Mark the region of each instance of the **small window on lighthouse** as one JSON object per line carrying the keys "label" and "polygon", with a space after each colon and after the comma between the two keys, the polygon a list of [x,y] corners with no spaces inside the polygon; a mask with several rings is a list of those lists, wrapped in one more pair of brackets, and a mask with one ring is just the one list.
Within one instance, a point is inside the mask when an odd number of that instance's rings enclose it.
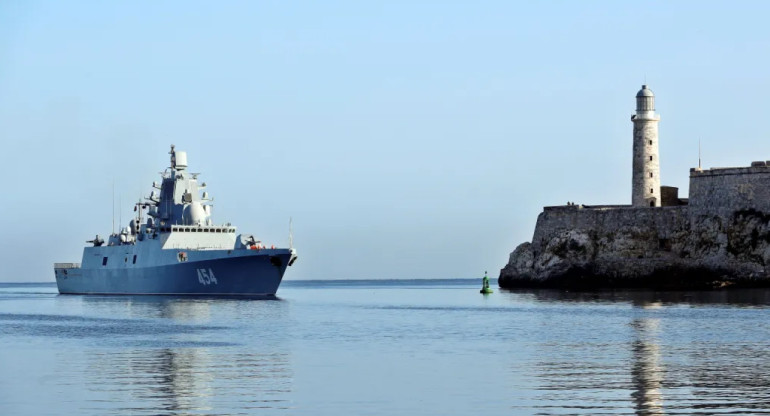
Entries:
{"label": "small window on lighthouse", "polygon": [[654,177],[653,176],[653,174],[651,171],[649,175],[650,175],[650,178]]}
{"label": "small window on lighthouse", "polygon": [[652,140],[649,140],[649,145],[652,145]]}
{"label": "small window on lighthouse", "polygon": [[652,161],[653,160],[653,156],[649,156],[649,160]]}
{"label": "small window on lighthouse", "polygon": [[653,188],[651,188],[650,191],[651,194],[654,193]]}

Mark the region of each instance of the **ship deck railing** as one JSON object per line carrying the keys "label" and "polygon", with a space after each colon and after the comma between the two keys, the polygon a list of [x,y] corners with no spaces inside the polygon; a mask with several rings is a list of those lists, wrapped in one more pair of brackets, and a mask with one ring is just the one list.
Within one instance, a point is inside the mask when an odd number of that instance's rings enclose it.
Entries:
{"label": "ship deck railing", "polygon": [[74,269],[79,268],[81,267],[81,263],[54,263],[54,268],[59,269]]}

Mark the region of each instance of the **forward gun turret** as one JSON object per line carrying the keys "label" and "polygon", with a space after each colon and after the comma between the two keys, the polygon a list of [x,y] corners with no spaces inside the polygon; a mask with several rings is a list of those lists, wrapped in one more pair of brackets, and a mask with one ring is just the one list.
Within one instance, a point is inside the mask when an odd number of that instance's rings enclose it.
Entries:
{"label": "forward gun turret", "polygon": [[93,240],[89,240],[85,242],[94,244],[94,247],[98,247],[103,245],[104,244],[104,240],[100,238],[101,237],[97,234]]}

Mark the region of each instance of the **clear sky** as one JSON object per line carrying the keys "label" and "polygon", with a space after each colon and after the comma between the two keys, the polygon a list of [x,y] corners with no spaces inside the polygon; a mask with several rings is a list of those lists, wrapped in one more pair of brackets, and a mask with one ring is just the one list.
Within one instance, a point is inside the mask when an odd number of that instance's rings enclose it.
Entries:
{"label": "clear sky", "polygon": [[479,278],[486,269],[495,278],[517,244],[530,239],[541,206],[567,203],[630,203],[632,127],[635,94],[645,80],[654,92],[660,115],[661,183],[680,187],[680,195],[687,195],[688,169],[698,164],[698,140],[702,141],[703,166],[740,166],[770,158],[767,115],[770,111],[770,2],[464,1],[246,1],[242,2],[146,1],[56,1],[10,0],[0,2],[0,177],[3,183],[0,217],[1,281],[53,281],[53,262],[79,261],[86,240],[111,232],[113,182],[124,224],[129,220],[133,203],[168,164],[168,145],[187,151],[191,170],[200,173],[215,201],[214,222],[230,222],[270,244],[286,245],[290,215],[300,260],[287,273],[286,279],[367,278]]}

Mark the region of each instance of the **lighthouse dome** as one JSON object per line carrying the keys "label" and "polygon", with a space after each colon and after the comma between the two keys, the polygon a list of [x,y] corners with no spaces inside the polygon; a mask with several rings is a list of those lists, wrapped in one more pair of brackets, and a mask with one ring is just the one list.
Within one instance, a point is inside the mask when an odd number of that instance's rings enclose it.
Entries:
{"label": "lighthouse dome", "polygon": [[638,92],[636,96],[637,98],[644,97],[654,97],[654,96],[653,92],[649,89],[647,85],[642,85],[642,87]]}
{"label": "lighthouse dome", "polygon": [[646,85],[642,85],[642,89],[640,89],[636,96],[637,112],[647,112],[654,111],[654,95],[652,91]]}

